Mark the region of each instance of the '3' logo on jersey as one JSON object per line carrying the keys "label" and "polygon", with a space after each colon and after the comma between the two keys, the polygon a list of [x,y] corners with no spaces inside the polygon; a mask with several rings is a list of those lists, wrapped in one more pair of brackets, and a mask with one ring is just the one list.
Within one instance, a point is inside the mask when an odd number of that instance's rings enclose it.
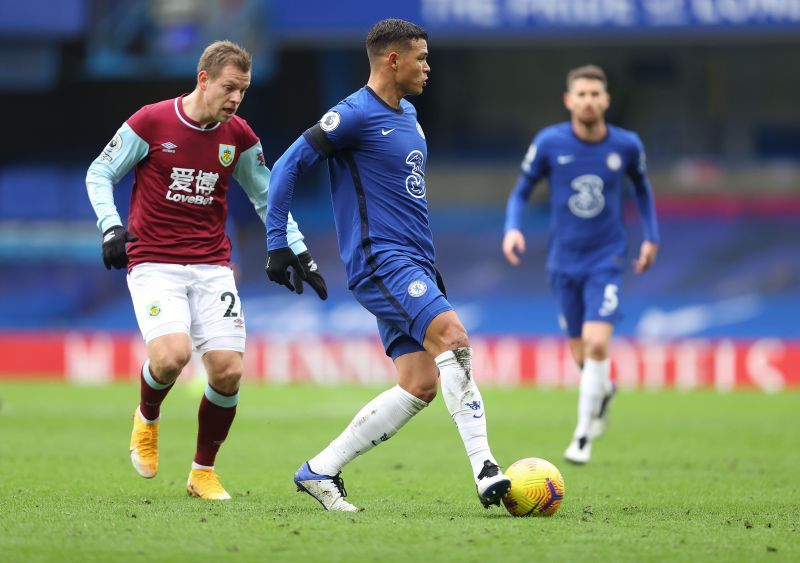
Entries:
{"label": "'3' logo on jersey", "polygon": [[572,213],[579,217],[586,219],[592,218],[600,214],[604,208],[605,200],[603,193],[604,184],[603,180],[599,176],[591,174],[579,176],[572,181],[571,186],[577,193],[573,194],[568,200],[568,206]]}
{"label": "'3' logo on jersey", "polygon": [[423,168],[424,164],[424,157],[421,151],[417,150],[412,150],[405,159],[406,164],[410,165],[412,169],[411,175],[407,176],[405,183],[408,193],[413,197],[419,199],[424,198],[426,194]]}

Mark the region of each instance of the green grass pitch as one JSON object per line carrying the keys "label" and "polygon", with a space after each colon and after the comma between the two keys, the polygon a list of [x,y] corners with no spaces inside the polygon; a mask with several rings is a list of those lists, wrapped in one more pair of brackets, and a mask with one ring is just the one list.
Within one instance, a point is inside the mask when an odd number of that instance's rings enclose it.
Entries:
{"label": "green grass pitch", "polygon": [[350,464],[343,474],[351,502],[365,509],[357,514],[326,513],[311,497],[295,493],[291,477],[297,466],[329,442],[378,388],[245,385],[233,429],[217,460],[217,469],[233,499],[225,503],[210,503],[187,497],[184,487],[194,449],[198,389],[179,383],[162,409],[160,472],[154,480],[140,479],[130,465],[127,448],[137,386],[78,387],[65,384],[1,383],[0,388],[0,560],[7,562],[50,561],[406,561],[800,561],[800,397],[797,392],[772,395],[744,391],[721,395],[710,392],[620,392],[613,407],[611,432],[595,444],[593,461],[585,467],[571,467],[561,457],[573,426],[576,403],[575,391],[523,389],[484,389],[491,443],[502,465],[531,455],[554,461],[566,478],[566,499],[552,518],[513,518],[502,508],[483,509],[477,500],[462,445],[440,397],[388,442]]}

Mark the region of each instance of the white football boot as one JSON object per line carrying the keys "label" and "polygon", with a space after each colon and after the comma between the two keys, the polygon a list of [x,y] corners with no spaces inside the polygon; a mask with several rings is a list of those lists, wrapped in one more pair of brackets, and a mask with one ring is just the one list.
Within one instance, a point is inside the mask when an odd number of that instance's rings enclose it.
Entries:
{"label": "white football boot", "polygon": [[311,470],[309,465],[306,461],[297,471],[294,476],[294,481],[298,492],[305,492],[317,500],[328,511],[357,512],[361,510],[344,499],[347,495],[340,473],[332,476],[317,474]]}
{"label": "white football boot", "polygon": [[477,477],[476,486],[477,493],[480,501],[485,508],[489,508],[490,505],[499,505],[502,497],[507,494],[511,487],[511,480],[503,474],[498,465],[489,460],[485,460],[483,468]]}
{"label": "white football boot", "polygon": [[587,437],[576,438],[576,436],[570,443],[564,454],[565,459],[570,462],[576,464],[587,464],[591,457],[591,440]]}

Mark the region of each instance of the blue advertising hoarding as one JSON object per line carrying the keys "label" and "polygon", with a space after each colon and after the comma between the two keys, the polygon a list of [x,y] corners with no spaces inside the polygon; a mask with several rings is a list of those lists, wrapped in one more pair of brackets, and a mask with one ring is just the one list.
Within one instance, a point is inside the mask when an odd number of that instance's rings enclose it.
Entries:
{"label": "blue advertising hoarding", "polygon": [[439,36],[464,38],[485,35],[493,37],[524,36],[535,34],[554,34],[568,32],[609,34],[666,32],[683,33],[718,31],[800,31],[800,0],[420,0],[389,5],[361,0],[309,0],[302,2],[274,2],[272,6],[274,29],[282,38],[327,39],[334,37],[360,36],[376,21],[390,16],[414,21]]}
{"label": "blue advertising hoarding", "polygon": [[0,3],[0,37],[33,39],[42,38],[63,38],[79,36],[86,30],[88,18],[88,0],[27,0],[15,2],[10,0],[5,0]]}

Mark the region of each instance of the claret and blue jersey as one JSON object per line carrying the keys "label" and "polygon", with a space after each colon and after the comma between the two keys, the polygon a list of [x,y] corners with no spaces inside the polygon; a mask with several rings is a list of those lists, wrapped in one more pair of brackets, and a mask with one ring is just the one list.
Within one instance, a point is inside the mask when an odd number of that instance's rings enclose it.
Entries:
{"label": "claret and blue jersey", "polygon": [[602,270],[620,270],[624,267],[627,241],[622,213],[622,198],[626,175],[631,181],[642,222],[645,240],[659,242],[652,190],[647,179],[644,148],[638,136],[633,132],[611,125],[605,138],[598,142],[584,142],[574,134],[570,121],[544,128],[534,139],[522,163],[522,173],[509,198],[506,217],[506,230],[513,228],[520,229],[523,213],[535,184],[544,178],[550,179],[551,237],[547,266],[548,271],[574,274]]}
{"label": "claret and blue jersey", "polygon": [[427,162],[427,144],[414,107],[411,103],[403,99],[399,108],[390,107],[368,87],[363,87],[339,103],[323,116],[319,123],[305,132],[274,165],[271,181],[268,218],[268,248],[286,247],[285,226],[295,177],[320,159],[328,159],[336,227],[341,257],[345,265],[350,289],[369,275],[383,262],[393,257],[400,256],[431,264],[436,260],[428,218],[425,179],[425,169]]}

